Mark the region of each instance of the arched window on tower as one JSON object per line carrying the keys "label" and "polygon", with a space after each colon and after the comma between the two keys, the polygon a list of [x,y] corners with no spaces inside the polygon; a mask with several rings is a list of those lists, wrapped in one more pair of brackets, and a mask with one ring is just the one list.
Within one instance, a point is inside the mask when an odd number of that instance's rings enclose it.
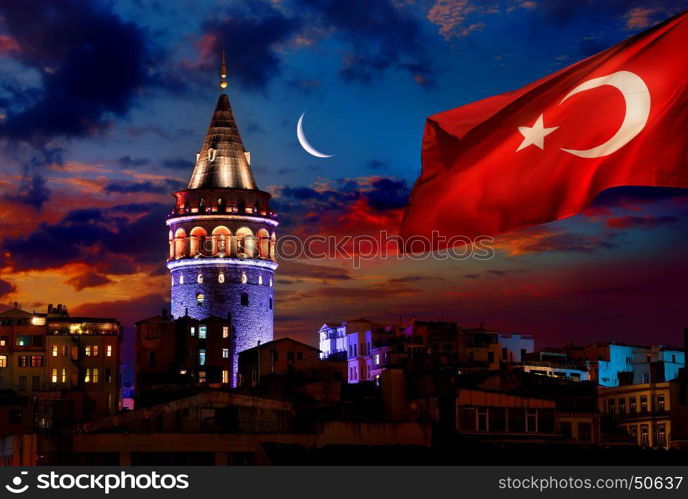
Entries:
{"label": "arched window on tower", "polygon": [[255,238],[252,232],[248,227],[242,227],[237,230],[236,236],[237,242],[237,256],[240,257],[253,258],[255,251]]}
{"label": "arched window on tower", "polygon": [[257,234],[259,254],[260,258],[266,259],[270,259],[270,236],[267,230],[264,229],[260,229]]}
{"label": "arched window on tower", "polygon": [[180,228],[175,233],[174,242],[175,240],[174,257],[177,259],[185,257],[186,247],[186,234],[184,230]]}
{"label": "arched window on tower", "polygon": [[175,249],[174,238],[172,231],[169,231],[169,238],[168,236],[169,244],[169,260],[173,260],[174,258],[174,253]]}
{"label": "arched window on tower", "polygon": [[202,284],[203,282],[203,274],[201,273],[199,273],[197,277],[197,282],[198,284]]}
{"label": "arched window on tower", "polygon": [[212,236],[212,252],[213,256],[224,256],[229,254],[229,243],[231,234],[228,228],[224,226],[219,226],[213,229]]}
{"label": "arched window on tower", "polygon": [[248,306],[249,304],[249,298],[248,293],[244,292],[241,293],[240,301],[242,306]]}
{"label": "arched window on tower", "polygon": [[276,260],[276,234],[273,232],[270,239],[270,250],[269,248],[270,259],[274,261]]}
{"label": "arched window on tower", "polygon": [[220,272],[218,276],[218,282],[222,284],[223,283],[225,282],[225,274],[222,272]]}
{"label": "arched window on tower", "polygon": [[191,230],[190,235],[190,256],[193,257],[201,256],[204,252],[204,246],[207,234],[205,230],[201,227],[196,227]]}
{"label": "arched window on tower", "polygon": [[203,304],[204,300],[204,295],[202,293],[198,293],[196,299],[197,297],[197,302],[199,305]]}
{"label": "arched window on tower", "polygon": [[246,273],[242,273],[241,276],[241,282],[242,284],[246,284],[247,282],[247,277]]}

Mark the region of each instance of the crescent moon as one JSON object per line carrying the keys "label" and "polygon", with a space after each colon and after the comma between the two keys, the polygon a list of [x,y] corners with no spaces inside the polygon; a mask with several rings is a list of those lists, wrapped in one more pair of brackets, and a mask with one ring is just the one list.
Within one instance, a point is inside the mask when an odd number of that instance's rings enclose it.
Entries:
{"label": "crescent moon", "polygon": [[308,141],[303,130],[303,119],[305,115],[305,111],[300,117],[298,121],[297,128],[297,136],[300,144],[306,152],[316,157],[321,158],[329,158],[335,155],[328,155],[320,152],[311,145]]}
{"label": "crescent moon", "polygon": [[623,122],[613,137],[599,146],[587,150],[563,149],[561,150],[583,158],[596,158],[610,155],[628,143],[643,130],[648,120],[651,102],[649,90],[644,81],[637,74],[627,71],[619,71],[607,76],[592,79],[585,82],[576,87],[563,98],[560,104],[575,94],[605,85],[610,85],[620,91],[625,101],[626,111]]}

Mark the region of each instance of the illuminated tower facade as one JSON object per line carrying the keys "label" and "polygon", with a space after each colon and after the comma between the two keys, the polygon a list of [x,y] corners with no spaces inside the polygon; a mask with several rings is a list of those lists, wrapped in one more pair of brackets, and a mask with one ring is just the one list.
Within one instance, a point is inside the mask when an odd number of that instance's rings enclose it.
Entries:
{"label": "illuminated tower facade", "polygon": [[237,353],[273,339],[274,272],[278,266],[275,262],[276,216],[269,206],[270,194],[258,189],[250,168],[250,155],[244,148],[226,92],[226,71],[223,57],[221,76],[221,91],[203,145],[196,157],[195,167],[187,188],[174,193],[176,204],[166,222],[169,229],[169,255],[167,266],[171,274],[171,311],[175,318],[186,316],[201,320],[209,317],[232,318],[232,334],[233,383],[235,383]]}

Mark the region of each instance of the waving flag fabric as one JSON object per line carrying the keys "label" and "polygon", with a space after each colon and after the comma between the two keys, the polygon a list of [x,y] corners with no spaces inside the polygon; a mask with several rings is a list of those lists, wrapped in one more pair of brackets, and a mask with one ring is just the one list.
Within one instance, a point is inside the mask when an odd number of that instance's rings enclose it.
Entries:
{"label": "waving flag fabric", "polygon": [[429,238],[433,230],[446,237],[492,235],[530,225],[543,223],[579,213],[603,190],[622,185],[688,187],[688,13],[684,13],[596,55],[572,65],[516,91],[496,96],[431,116],[427,120],[422,149],[422,172],[413,189],[401,228],[403,236],[423,235]]}

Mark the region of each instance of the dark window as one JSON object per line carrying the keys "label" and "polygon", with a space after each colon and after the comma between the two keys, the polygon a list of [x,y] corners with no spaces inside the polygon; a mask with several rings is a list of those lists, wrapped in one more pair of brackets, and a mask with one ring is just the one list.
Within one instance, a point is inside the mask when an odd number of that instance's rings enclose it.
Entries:
{"label": "dark window", "polygon": [[502,407],[491,407],[489,410],[489,428],[491,432],[502,432],[506,431],[506,409]]}
{"label": "dark window", "polygon": [[303,358],[303,352],[299,351],[297,353],[297,360],[302,360]]}
{"label": "dark window", "polygon": [[484,432],[488,431],[488,407],[481,407],[477,409],[477,418],[478,431]]}
{"label": "dark window", "polygon": [[271,298],[269,298],[269,309],[272,309],[273,307],[273,299]]}
{"label": "dark window", "polygon": [[26,355],[20,355],[22,356],[18,356],[18,367],[28,367],[28,361],[29,357]]}
{"label": "dark window", "polygon": [[521,408],[508,408],[508,424],[509,432],[525,432],[525,409]]}
{"label": "dark window", "polygon": [[572,438],[572,423],[570,422],[561,422],[559,423],[560,433],[566,438]]}
{"label": "dark window", "polygon": [[501,351],[501,354],[502,360],[506,361],[507,359],[507,349],[503,347]]}
{"label": "dark window", "polygon": [[245,202],[242,198],[238,203],[238,211],[239,213],[243,213],[246,211],[246,207]]}
{"label": "dark window", "polygon": [[526,353],[526,349],[520,349],[521,362],[522,361],[525,359]]}
{"label": "dark window", "polygon": [[553,410],[545,409],[538,409],[538,432],[543,433],[554,433],[555,423],[555,415]]}
{"label": "dark window", "polygon": [[640,426],[640,445],[644,446],[648,446],[649,444],[649,434],[648,425],[644,424]]}
{"label": "dark window", "polygon": [[248,293],[242,291],[240,300],[242,306],[248,306],[249,304],[249,298]]}
{"label": "dark window", "polygon": [[460,408],[459,415],[459,422],[460,430],[465,431],[475,431],[476,427],[476,412],[474,408]]}
{"label": "dark window", "polygon": [[637,411],[637,401],[636,397],[631,397],[629,400],[630,413],[631,415],[635,415]]}
{"label": "dark window", "polygon": [[290,352],[292,351],[288,352],[288,356],[287,357],[289,361],[293,361],[294,359],[294,352]]}
{"label": "dark window", "polygon": [[494,361],[494,352],[490,352],[492,351],[488,352],[488,363],[493,363]]}
{"label": "dark window", "polygon": [[21,423],[22,418],[22,414],[21,410],[14,409],[9,412],[9,424],[14,425],[22,424]]}
{"label": "dark window", "polygon": [[592,440],[592,427],[591,423],[578,423],[578,440],[588,442]]}
{"label": "dark window", "polygon": [[641,396],[640,401],[640,408],[642,413],[646,413],[648,409],[648,400],[647,396]]}
{"label": "dark window", "polygon": [[538,430],[537,419],[538,413],[537,409],[530,409],[530,408],[526,410],[526,420],[527,426],[526,431],[531,432],[537,432]]}
{"label": "dark window", "polygon": [[38,391],[40,388],[40,377],[38,376],[32,376],[32,390],[34,391]]}
{"label": "dark window", "polygon": [[148,354],[148,363],[149,367],[155,367],[156,363],[156,353],[153,351],[149,351]]}
{"label": "dark window", "polygon": [[664,412],[665,410],[665,396],[662,394],[658,394],[657,397],[657,411],[660,412]]}

